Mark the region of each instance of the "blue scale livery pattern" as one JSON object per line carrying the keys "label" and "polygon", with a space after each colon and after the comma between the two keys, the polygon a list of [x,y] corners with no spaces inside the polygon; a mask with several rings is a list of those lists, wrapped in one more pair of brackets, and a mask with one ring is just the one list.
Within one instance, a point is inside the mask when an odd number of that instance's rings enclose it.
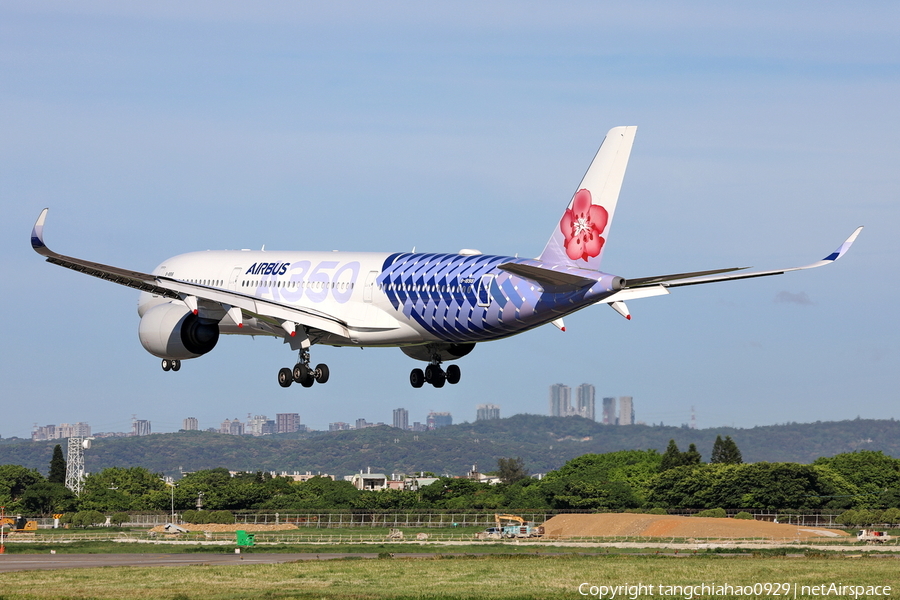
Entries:
{"label": "blue scale livery pattern", "polygon": [[[476,342],[503,338],[544,324],[598,300],[598,294],[608,293],[606,286],[598,285],[564,293],[547,293],[536,283],[498,269],[498,265],[510,263],[535,264],[533,260],[499,256],[477,255],[399,253],[388,256],[376,283],[396,309],[417,323],[438,340],[449,342]],[[488,284],[481,288],[483,276],[492,276]],[[598,280],[609,275],[597,272]]]}

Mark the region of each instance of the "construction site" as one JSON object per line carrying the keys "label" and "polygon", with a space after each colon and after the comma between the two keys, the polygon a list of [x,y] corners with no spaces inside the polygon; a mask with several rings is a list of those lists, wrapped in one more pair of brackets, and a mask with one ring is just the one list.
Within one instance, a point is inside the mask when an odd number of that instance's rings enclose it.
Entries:
{"label": "construction site", "polygon": [[[559,514],[542,521],[531,521],[517,515],[484,515],[483,527],[462,526],[458,523],[447,523],[439,527],[416,527],[414,523],[379,524],[351,527],[315,527],[313,523],[279,522],[259,523],[158,525],[140,535],[128,536],[158,543],[193,540],[202,543],[233,543],[237,531],[253,533],[257,544],[374,544],[388,541],[395,543],[467,545],[485,543],[551,545],[618,545],[683,548],[716,545],[738,546],[745,544],[756,546],[807,545],[851,545],[864,540],[839,528],[751,519],[621,513],[596,513],[592,514]],[[895,538],[888,538],[880,547],[898,546]]]}

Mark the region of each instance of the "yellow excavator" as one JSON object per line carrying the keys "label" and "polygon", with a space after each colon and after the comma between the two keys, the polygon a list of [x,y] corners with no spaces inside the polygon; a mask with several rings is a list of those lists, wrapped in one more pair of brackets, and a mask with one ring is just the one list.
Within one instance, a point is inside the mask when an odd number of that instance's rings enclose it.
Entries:
{"label": "yellow excavator", "polygon": [[0,527],[4,527],[13,532],[36,532],[38,529],[37,521],[27,519],[18,515],[17,517],[6,517],[0,518]]}
{"label": "yellow excavator", "polygon": [[522,538],[541,537],[544,532],[542,526],[537,526],[532,522],[527,522],[520,516],[508,514],[495,514],[496,529],[500,532],[501,536],[507,538]]}

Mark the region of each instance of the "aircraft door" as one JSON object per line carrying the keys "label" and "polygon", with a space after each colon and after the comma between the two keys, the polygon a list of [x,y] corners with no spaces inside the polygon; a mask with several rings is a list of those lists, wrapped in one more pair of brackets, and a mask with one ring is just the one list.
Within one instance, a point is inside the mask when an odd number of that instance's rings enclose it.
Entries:
{"label": "aircraft door", "polygon": [[485,307],[489,306],[491,301],[490,288],[496,276],[495,274],[484,274],[479,281],[477,297],[479,306]]}
{"label": "aircraft door", "polygon": [[235,266],[229,278],[228,283],[228,289],[233,291],[237,291],[238,283],[239,278],[244,268],[240,266]]}
{"label": "aircraft door", "polygon": [[363,299],[365,303],[373,303],[374,290],[376,285],[376,281],[380,271],[370,271],[366,278],[363,293]]}

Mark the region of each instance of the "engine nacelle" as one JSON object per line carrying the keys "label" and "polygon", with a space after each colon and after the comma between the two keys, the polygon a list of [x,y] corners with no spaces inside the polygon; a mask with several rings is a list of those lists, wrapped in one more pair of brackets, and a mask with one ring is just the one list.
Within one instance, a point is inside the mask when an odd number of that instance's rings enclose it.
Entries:
{"label": "engine nacelle", "polygon": [[400,347],[401,351],[408,356],[414,359],[422,361],[429,362],[436,356],[442,361],[449,361],[458,359],[470,353],[475,348],[475,343],[431,343],[433,344]]}
{"label": "engine nacelle", "polygon": [[211,351],[217,343],[219,336],[218,323],[202,319],[192,313],[183,303],[168,302],[154,306],[145,312],[140,320],[139,335],[142,346],[150,353],[160,358],[179,359],[195,358]]}

